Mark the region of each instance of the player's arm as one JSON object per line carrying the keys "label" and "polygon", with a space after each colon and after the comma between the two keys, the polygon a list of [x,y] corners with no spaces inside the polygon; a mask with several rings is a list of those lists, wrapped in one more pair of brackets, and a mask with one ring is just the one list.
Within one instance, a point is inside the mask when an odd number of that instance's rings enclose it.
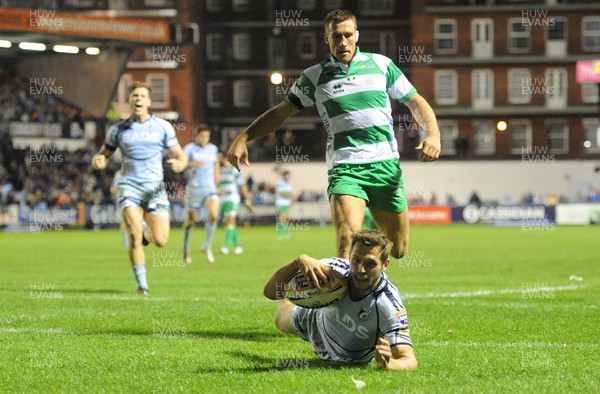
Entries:
{"label": "player's arm", "polygon": [[246,206],[251,213],[253,213],[253,205],[251,197],[246,183],[241,183],[243,184],[238,185],[240,192],[240,193],[244,200],[244,202]]}
{"label": "player's arm", "polygon": [[266,111],[250,124],[241,134],[236,137],[228,151],[227,159],[240,171],[240,164],[242,161],[249,166],[247,143],[255,139],[260,138],[274,132],[281,127],[286,120],[298,112],[300,110],[293,105],[284,101],[279,104]]}
{"label": "player's arm", "polygon": [[417,369],[418,363],[415,356],[413,347],[406,344],[398,344],[391,347],[388,341],[382,338],[379,338],[375,350],[375,356],[378,368],[384,369],[408,371]]}
{"label": "player's arm", "polygon": [[414,119],[418,122],[421,128],[425,131],[427,135],[423,141],[415,148],[422,151],[419,157],[419,161],[427,162],[434,161],[439,158],[441,148],[440,133],[435,114],[427,101],[416,92],[405,104],[410,110]]}
{"label": "player's arm", "polygon": [[188,163],[187,157],[186,157],[180,144],[177,144],[169,148],[170,152],[173,154],[174,158],[167,160],[167,162],[171,167],[174,172],[178,173],[184,170]]}
{"label": "player's arm", "polygon": [[305,275],[320,290],[320,286],[317,278],[321,278],[327,286],[331,276],[333,279],[333,270],[329,264],[324,263],[305,254],[299,256],[287,264],[279,268],[272,276],[264,287],[263,294],[268,298],[274,300],[281,299],[278,295],[278,291],[283,290],[283,284],[294,274],[300,269]]}
{"label": "player's arm", "polygon": [[100,148],[98,153],[93,156],[91,162],[93,169],[98,170],[102,170],[107,166],[108,157],[115,151],[105,144]]}

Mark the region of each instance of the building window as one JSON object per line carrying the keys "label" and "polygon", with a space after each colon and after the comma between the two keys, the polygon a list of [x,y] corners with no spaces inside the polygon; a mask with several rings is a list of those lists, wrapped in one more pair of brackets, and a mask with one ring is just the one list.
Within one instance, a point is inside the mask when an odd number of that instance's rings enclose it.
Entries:
{"label": "building window", "polygon": [[455,141],[458,137],[458,124],[454,121],[442,120],[438,122],[441,137],[442,155],[456,155]]}
{"label": "building window", "polygon": [[445,54],[457,53],[457,22],[453,19],[439,19],[435,21],[434,28],[434,35],[435,49],[436,53]]}
{"label": "building window", "polygon": [[546,138],[548,146],[549,153],[568,153],[568,126],[566,121],[560,120],[552,120],[547,122],[546,127]]}
{"label": "building window", "polygon": [[583,125],[585,138],[584,145],[586,153],[600,153],[600,120],[593,118],[588,119],[583,119]]}
{"label": "building window", "polygon": [[525,104],[531,102],[531,88],[530,84],[531,78],[531,72],[527,69],[509,69],[508,74],[508,101],[512,104]]}
{"label": "building window", "polygon": [[330,10],[338,9],[342,8],[343,0],[324,0],[324,6],[325,10],[329,11]]}
{"label": "building window", "polygon": [[584,51],[600,51],[600,17],[596,16],[591,16],[587,17],[582,17],[582,39],[583,41],[582,46]]}
{"label": "building window", "polygon": [[301,10],[312,11],[314,10],[316,5],[316,1],[314,0],[297,0],[297,7]]}
{"label": "building window", "polygon": [[[395,37],[393,33],[389,31],[382,31],[362,30],[360,37],[360,48],[365,52],[370,52],[382,54],[391,58],[396,57]],[[405,54],[407,59],[410,54]]]}
{"label": "building window", "polygon": [[371,16],[380,15],[388,15],[394,13],[394,0],[359,0],[359,13],[362,15],[373,15]]}
{"label": "building window", "polygon": [[457,104],[458,100],[458,77],[456,71],[452,70],[438,70],[434,72],[435,86],[435,103],[442,105],[448,105]]}
{"label": "building window", "polygon": [[590,104],[599,103],[599,93],[598,84],[594,83],[581,83],[582,93],[582,102]]}
{"label": "building window", "polygon": [[546,82],[547,86],[546,89],[542,89],[546,97],[546,106],[552,108],[565,108],[567,104],[567,73],[566,69],[560,68],[551,68],[546,70]]}
{"label": "building window", "polygon": [[315,33],[311,32],[304,32],[298,34],[298,38],[297,42],[298,48],[298,56],[302,59],[311,59],[315,58],[316,54],[316,37]]}
{"label": "building window", "polygon": [[248,12],[249,10],[249,0],[233,0],[232,7],[234,12]]}
{"label": "building window", "polygon": [[516,154],[522,154],[523,150],[528,149],[528,147],[531,147],[531,138],[532,134],[530,122],[525,120],[517,120],[511,122],[509,128],[511,135],[511,153]]}
{"label": "building window", "polygon": [[223,81],[208,81],[206,86],[207,90],[207,101],[208,107],[213,108],[220,108],[224,107],[225,99],[225,85]]}
{"label": "building window", "polygon": [[131,74],[123,74],[120,79],[118,85],[116,103],[120,105],[129,105],[129,97],[128,88],[133,81]]}
{"label": "building window", "polygon": [[493,55],[493,19],[481,19],[477,18],[472,20],[471,25],[472,33],[472,56],[475,58],[491,58]]}
{"label": "building window", "polygon": [[252,94],[251,86],[251,82],[248,80],[237,80],[233,82],[233,103],[235,107],[241,108],[245,108],[250,106],[251,102],[251,92]]}
{"label": "building window", "polygon": [[151,94],[152,108],[169,108],[169,74],[147,74],[146,78],[146,82],[149,83],[152,89]]}
{"label": "building window", "polygon": [[212,33],[211,34],[207,34],[206,38],[207,44],[206,42],[207,58],[208,60],[215,61],[222,60],[224,52],[224,45],[223,38],[222,34]]}
{"label": "building window", "polygon": [[206,0],[206,10],[209,12],[220,12],[221,10],[221,0]]}
{"label": "building window", "polygon": [[494,101],[494,82],[492,70],[472,70],[472,107],[478,109],[489,109],[493,107]]}
{"label": "building window", "polygon": [[492,122],[488,121],[473,121],[474,147],[474,153],[477,155],[491,155],[495,154],[495,148],[496,136],[494,127]]}
{"label": "building window", "polygon": [[508,25],[509,23],[508,38],[509,41],[508,46],[509,52],[516,53],[526,53],[530,51],[530,31],[527,26],[523,22],[522,18],[509,18]]}
{"label": "building window", "polygon": [[250,59],[251,53],[250,44],[251,46],[251,39],[250,34],[246,33],[238,33],[233,35],[233,59],[242,61]]}
{"label": "building window", "polygon": [[554,25],[549,27],[547,31],[546,48],[546,54],[549,56],[565,56],[567,53],[567,42],[566,37],[567,33],[566,24],[566,18],[553,18]]}

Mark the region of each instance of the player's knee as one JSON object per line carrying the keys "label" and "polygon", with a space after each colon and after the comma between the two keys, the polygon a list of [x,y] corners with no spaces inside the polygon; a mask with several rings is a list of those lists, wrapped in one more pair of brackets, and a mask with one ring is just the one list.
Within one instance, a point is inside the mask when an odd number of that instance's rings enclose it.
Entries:
{"label": "player's knee", "polygon": [[408,249],[407,245],[403,243],[401,243],[398,245],[395,244],[392,248],[391,253],[394,258],[399,259],[403,258],[407,253],[407,249]]}
{"label": "player's knee", "polygon": [[167,238],[163,236],[156,236],[155,234],[154,239],[154,245],[161,248],[167,245]]}

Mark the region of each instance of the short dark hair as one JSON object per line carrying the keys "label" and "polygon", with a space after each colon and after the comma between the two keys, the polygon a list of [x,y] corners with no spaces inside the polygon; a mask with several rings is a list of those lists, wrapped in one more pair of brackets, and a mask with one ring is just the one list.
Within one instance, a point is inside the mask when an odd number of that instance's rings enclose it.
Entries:
{"label": "short dark hair", "polygon": [[202,124],[198,124],[195,129],[195,135],[199,134],[200,132],[205,131],[211,132],[211,131],[210,127],[206,124],[204,123],[200,123]]}
{"label": "short dark hair", "polygon": [[326,29],[330,23],[337,24],[351,19],[354,23],[357,29],[357,19],[355,15],[351,12],[346,10],[341,9],[337,9],[329,12],[326,16],[324,21]]}
{"label": "short dark hair", "polygon": [[352,237],[351,249],[353,249],[356,244],[360,243],[366,246],[375,247],[381,247],[380,258],[383,263],[388,260],[388,257],[394,243],[388,239],[384,234],[377,230],[362,230],[358,232],[353,234]]}
{"label": "short dark hair", "polygon": [[147,89],[149,94],[151,93],[151,85],[145,82],[137,81],[133,81],[128,87],[128,95],[131,95],[132,91],[138,88],[143,88]]}

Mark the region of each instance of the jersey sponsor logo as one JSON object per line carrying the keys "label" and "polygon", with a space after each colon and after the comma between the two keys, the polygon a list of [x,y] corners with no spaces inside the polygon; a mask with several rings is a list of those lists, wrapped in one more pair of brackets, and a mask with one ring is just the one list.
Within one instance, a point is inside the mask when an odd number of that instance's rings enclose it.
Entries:
{"label": "jersey sponsor logo", "polygon": [[362,69],[368,69],[375,68],[375,65],[373,64],[363,64],[365,65],[361,65],[357,68]]}
{"label": "jersey sponsor logo", "polygon": [[408,326],[408,319],[407,315],[406,310],[402,310],[397,312],[396,311],[395,315],[399,322],[401,326],[401,328],[404,328]]}
{"label": "jersey sponsor logo", "polygon": [[325,75],[330,76],[334,76],[338,75],[343,74],[343,70],[339,69],[336,69],[329,71],[325,73]]}
{"label": "jersey sponsor logo", "polygon": [[340,312],[338,307],[332,307],[333,316],[335,320],[351,333],[353,333],[357,337],[361,339],[369,339],[369,333],[367,327],[357,324],[348,314],[344,314],[340,319]]}
{"label": "jersey sponsor logo", "polygon": [[344,92],[343,85],[339,83],[334,85],[333,86],[333,94],[337,94],[342,93]]}
{"label": "jersey sponsor logo", "polygon": [[358,316],[360,321],[364,321],[368,319],[370,316],[372,312],[372,310],[371,309],[364,306],[363,306],[360,311]]}
{"label": "jersey sponsor logo", "polygon": [[124,143],[128,143],[141,141],[148,142],[159,142],[162,137],[160,134],[151,132],[133,132],[127,133],[122,134],[122,140]]}

